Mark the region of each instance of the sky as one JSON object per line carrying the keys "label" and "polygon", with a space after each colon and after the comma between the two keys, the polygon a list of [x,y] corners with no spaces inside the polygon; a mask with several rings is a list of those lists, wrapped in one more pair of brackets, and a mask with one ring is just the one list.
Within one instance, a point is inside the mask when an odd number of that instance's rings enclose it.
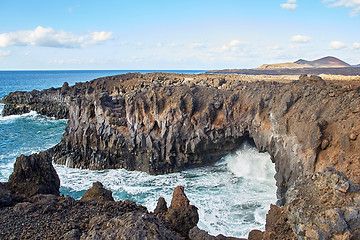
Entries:
{"label": "sky", "polygon": [[0,0],[0,70],[59,70],[66,69],[101,70],[200,70],[244,68],[255,68],[265,63],[293,62],[299,59],[313,60],[327,56],[335,56],[351,64],[360,64],[360,0],[190,0],[170,0],[164,1],[134,0],[130,1],[115,0]]}

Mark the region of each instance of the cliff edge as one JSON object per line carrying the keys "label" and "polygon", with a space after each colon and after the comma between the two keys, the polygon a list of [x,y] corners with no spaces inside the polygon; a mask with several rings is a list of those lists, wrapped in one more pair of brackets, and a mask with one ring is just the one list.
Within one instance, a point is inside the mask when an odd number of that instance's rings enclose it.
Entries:
{"label": "cliff edge", "polygon": [[78,83],[70,88],[66,83],[62,88],[28,92],[14,92],[3,98],[5,115],[35,110],[45,115],[69,119],[65,132],[60,143],[48,151],[56,163],[69,166],[94,169],[115,168],[144,171],[153,174],[162,174],[215,163],[222,157],[238,148],[244,140],[252,139],[259,151],[267,151],[275,165],[279,198],[283,199],[287,189],[300,176],[324,170],[328,166],[333,167],[345,173],[355,183],[360,183],[360,125],[360,87],[353,88],[326,82],[319,77],[302,75],[299,80],[285,83],[259,81],[255,82],[243,82],[230,75],[191,75],[158,73],[144,74],[135,73],[97,79],[87,83]]}

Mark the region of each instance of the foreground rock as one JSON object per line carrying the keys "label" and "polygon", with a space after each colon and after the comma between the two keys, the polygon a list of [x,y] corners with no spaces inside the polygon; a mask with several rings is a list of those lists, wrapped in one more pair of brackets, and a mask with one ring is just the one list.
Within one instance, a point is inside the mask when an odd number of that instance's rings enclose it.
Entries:
{"label": "foreground rock", "polygon": [[[9,206],[0,206],[0,239],[79,239],[83,240],[98,239],[111,239],[115,240],[126,239],[138,240],[143,239],[159,239],[163,240],[178,239],[188,239],[187,235],[183,236],[184,230],[175,224],[191,222],[194,225],[187,225],[191,228],[195,226],[197,222],[193,223],[193,218],[189,217],[188,222],[185,215],[173,217],[171,222],[165,222],[160,218],[153,214],[148,212],[145,207],[136,205],[136,203],[128,200],[115,202],[112,198],[111,191],[102,188],[102,184],[98,182],[86,192],[89,193],[80,200],[75,200],[69,196],[61,197],[50,194],[37,194],[32,197],[26,196],[26,201],[13,204]],[[188,200],[186,197],[184,205],[188,204]],[[197,217],[196,207],[194,213]],[[178,229],[182,231],[175,231]]]}
{"label": "foreground rock", "polygon": [[158,216],[165,222],[174,230],[179,233],[183,238],[188,239],[189,231],[196,226],[199,220],[197,209],[195,206],[189,204],[189,201],[184,192],[184,186],[179,186],[174,189],[173,197],[169,208],[167,208],[167,204],[163,198],[160,198],[158,201],[157,207],[154,212]]}
{"label": "foreground rock", "polygon": [[60,180],[52,164],[52,159],[50,155],[46,152],[42,152],[38,154],[33,154],[29,156],[22,155],[17,158],[14,167],[14,172],[10,175],[8,185],[9,189],[15,194],[24,197],[31,197],[37,194],[52,194],[59,195]]}
{"label": "foreground rock", "polygon": [[91,188],[87,190],[81,199],[81,201],[89,202],[92,201],[97,201],[101,202],[110,201],[114,201],[113,196],[112,198],[112,193],[111,191],[104,188],[101,182],[94,182],[92,188]]}
{"label": "foreground rock", "polygon": [[293,186],[291,187],[286,195],[286,205],[289,209],[289,223],[296,234],[302,239],[360,239],[360,187],[354,184],[342,173],[332,168],[328,168],[323,172],[317,173],[311,176],[304,177],[297,180]]}
{"label": "foreground rock", "polygon": [[162,215],[149,213],[146,208],[131,201],[114,201],[111,191],[104,188],[101,182],[94,182],[92,188],[87,190],[81,200],[76,200],[68,196],[59,196],[59,178],[51,163],[51,159],[47,153],[41,153],[28,156],[22,155],[16,159],[14,171],[11,175],[8,183],[0,183],[0,239],[75,239],[80,240],[103,239],[131,239],[135,240],[146,239],[161,239],[165,240],[176,239],[188,239],[189,230],[197,225],[198,219],[197,207],[189,205],[189,201],[184,192],[184,187],[175,187],[173,200],[168,212],[165,200],[163,204],[166,210]]}
{"label": "foreground rock", "polygon": [[300,80],[289,83],[267,82],[243,82],[239,76],[209,75],[188,75],[154,73],[150,74],[128,74],[103,78],[69,87],[66,83],[62,88],[39,91],[12,93],[3,98],[5,114],[19,113],[34,110],[46,115],[70,119],[60,143],[48,151],[56,163],[69,166],[94,169],[115,168],[125,168],[129,170],[139,170],[154,174],[162,174],[215,163],[220,158],[239,147],[244,140],[252,139],[259,151],[267,151],[275,164],[278,192],[282,204],[287,190],[299,176],[308,175],[331,166],[345,173],[354,183],[360,183],[360,136],[360,88],[353,85],[340,85],[330,82],[325,82],[315,77],[303,76]]}
{"label": "foreground rock", "polygon": [[360,239],[360,187],[349,180],[346,175],[332,168],[326,168],[324,172],[319,172],[311,175],[300,177],[292,186],[288,191],[286,195],[286,203],[284,207],[279,207],[272,205],[266,219],[265,232],[255,230],[249,233],[249,240],[276,239]]}

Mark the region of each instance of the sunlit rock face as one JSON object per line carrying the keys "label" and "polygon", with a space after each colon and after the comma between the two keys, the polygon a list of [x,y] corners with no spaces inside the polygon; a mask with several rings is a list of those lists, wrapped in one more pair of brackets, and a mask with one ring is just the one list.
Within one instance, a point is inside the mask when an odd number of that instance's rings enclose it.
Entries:
{"label": "sunlit rock face", "polygon": [[215,163],[222,157],[236,149],[245,140],[252,139],[259,151],[267,151],[275,164],[279,196],[282,200],[285,192],[297,177],[323,170],[328,165],[346,173],[354,183],[360,183],[359,139],[360,99],[359,88],[339,85],[314,77],[301,76],[300,80],[287,83],[269,82],[244,82],[237,76],[225,75],[188,75],[153,73],[151,74],[129,74],[103,78],[69,87],[65,84],[62,88],[27,93],[21,92],[12,93],[4,98],[5,105],[4,113],[18,113],[35,110],[49,116],[70,118],[61,142],[49,151],[56,163],[65,164],[70,167],[78,167],[94,169],[119,168],[145,171],[152,174],[162,174]]}

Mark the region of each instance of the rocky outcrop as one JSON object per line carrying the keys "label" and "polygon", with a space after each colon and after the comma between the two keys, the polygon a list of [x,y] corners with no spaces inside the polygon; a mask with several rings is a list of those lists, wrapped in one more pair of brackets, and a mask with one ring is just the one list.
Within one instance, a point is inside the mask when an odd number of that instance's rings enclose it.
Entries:
{"label": "rocky outcrop", "polygon": [[101,182],[94,182],[92,188],[91,188],[87,190],[81,199],[81,201],[89,201],[87,202],[94,201],[101,202],[110,201],[114,201],[111,190],[108,190],[104,188]]}
{"label": "rocky outcrop", "polygon": [[26,197],[30,197],[39,194],[52,194],[59,195],[60,180],[52,164],[52,160],[50,155],[46,152],[42,152],[38,154],[33,154],[29,156],[22,155],[17,158],[14,167],[14,172],[10,175],[8,183],[8,187],[12,192],[14,194]]}
{"label": "rocky outcrop", "polygon": [[294,231],[300,239],[360,239],[360,187],[349,180],[346,175],[332,168],[327,168],[324,172],[320,172],[310,176],[299,178],[286,194],[286,206],[288,206],[289,212],[288,217],[289,223]]}
{"label": "rocky outcrop", "polygon": [[296,240],[298,239],[296,234],[291,227],[288,220],[289,214],[288,208],[284,206],[280,207],[271,204],[269,212],[266,216],[266,220],[265,231],[263,232],[259,230],[252,230],[249,234],[248,239],[251,240]]}
{"label": "rocky outcrop", "polygon": [[[194,224],[194,216],[197,216],[197,209],[189,204],[188,206],[189,201],[183,192],[183,188],[177,187],[174,193],[175,201],[177,205],[172,207],[178,211],[185,210],[176,216],[172,212],[165,215],[171,215],[170,221],[165,221],[165,217],[158,217],[157,214],[149,213],[146,208],[133,202],[128,200],[122,201],[114,201],[111,191],[104,189],[100,182],[95,182],[92,187],[86,193],[81,200],[76,200],[68,196],[64,197],[51,194],[23,195],[22,200],[13,204],[6,202],[6,205],[0,205],[0,239],[70,239],[77,240],[106,239],[120,240],[121,239],[138,240],[142,239],[157,240],[175,240],[188,239],[188,235],[183,235],[184,231],[195,226],[197,221]],[[9,191],[6,184],[0,184],[1,195],[4,191]],[[180,227],[179,223],[183,223],[184,227]],[[190,209],[195,212],[190,212]]]}
{"label": "rocky outcrop", "polygon": [[272,205],[266,217],[266,224],[264,232],[256,230],[249,233],[249,240],[292,239],[360,239],[360,187],[349,180],[344,173],[339,172],[333,168],[327,168],[322,172],[318,172],[314,174],[300,177],[297,180],[286,193],[286,202],[283,207],[279,207]]}
{"label": "rocky outcrop", "polygon": [[0,239],[73,239],[77,240],[106,239],[131,239],[135,240],[144,239],[160,239],[164,240],[177,239],[188,239],[189,230],[197,225],[198,217],[197,208],[190,205],[182,187],[175,187],[172,204],[168,211],[165,200],[160,201],[157,214],[149,213],[145,207],[128,200],[115,202],[111,191],[104,188],[101,182],[94,182],[92,188],[88,189],[80,200],[76,200],[69,196],[59,196],[59,190],[60,184],[58,176],[52,165],[51,158],[47,152],[26,156],[22,155],[16,159],[14,170],[7,183],[0,183]]}
{"label": "rocky outcrop", "polygon": [[164,216],[166,222],[170,223],[173,229],[177,232],[179,232],[182,237],[187,238],[191,229],[196,226],[199,220],[197,209],[195,206],[189,204],[189,201],[184,192],[184,187],[180,186],[175,188],[170,206],[168,210]]}
{"label": "rocky outcrop", "polygon": [[360,99],[359,88],[349,88],[329,82],[324,84],[323,80],[303,76],[300,80],[289,83],[265,82],[241,82],[237,76],[207,75],[188,75],[154,73],[150,74],[128,74],[103,78],[73,86],[33,93],[14,93],[4,98],[8,112],[20,105],[22,109],[31,110],[42,109],[42,113],[51,116],[62,117],[55,108],[41,108],[42,104],[54,107],[59,100],[69,121],[61,142],[49,151],[56,163],[91,169],[122,168],[145,171],[151,174],[159,174],[212,164],[225,155],[239,147],[244,140],[252,138],[259,151],[267,151],[275,164],[277,185],[280,199],[284,204],[284,194],[297,177],[321,171],[330,165],[346,173],[353,182],[360,183],[359,139]]}

